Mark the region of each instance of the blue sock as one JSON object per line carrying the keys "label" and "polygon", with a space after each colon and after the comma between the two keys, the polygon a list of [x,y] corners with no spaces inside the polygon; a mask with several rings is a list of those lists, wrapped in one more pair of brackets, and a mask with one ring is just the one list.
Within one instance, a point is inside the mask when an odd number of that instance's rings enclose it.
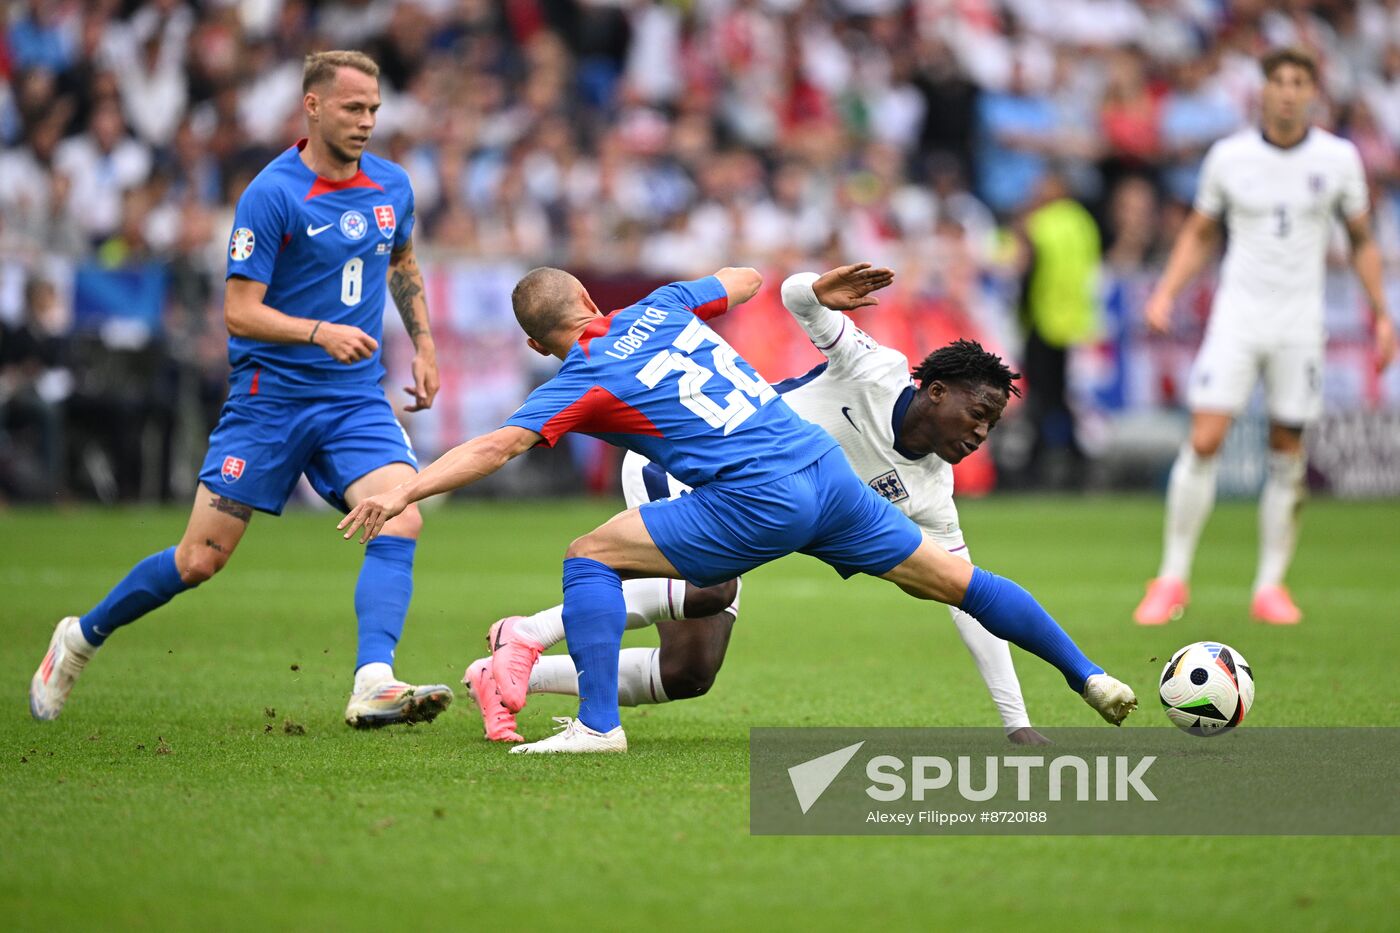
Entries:
{"label": "blue sock", "polygon": [[1082,693],[1085,681],[1089,676],[1105,672],[1087,658],[1064,631],[1027,591],[1015,582],[975,567],[972,578],[960,607],[976,619],[991,633],[1032,653],[1056,667],[1064,676],[1069,686],[1077,693]]}
{"label": "blue sock", "polygon": [[578,672],[579,720],[591,729],[606,733],[620,724],[618,705],[618,660],[626,619],[626,612],[620,577],[612,568],[590,558],[567,558],[563,563],[563,585],[564,597],[562,614],[569,653]]}
{"label": "blue sock", "polygon": [[369,663],[380,662],[392,665],[397,644],[402,632],[413,590],[413,562],[417,541],[405,537],[381,535],[368,543],[356,587],[354,604],[358,623],[358,652],[355,666],[356,670]]}
{"label": "blue sock", "polygon": [[140,561],[99,604],[78,620],[84,639],[95,646],[100,646],[118,628],[128,624],[164,604],[176,595],[191,587],[183,582],[177,569],[174,557],[176,548],[172,546]]}

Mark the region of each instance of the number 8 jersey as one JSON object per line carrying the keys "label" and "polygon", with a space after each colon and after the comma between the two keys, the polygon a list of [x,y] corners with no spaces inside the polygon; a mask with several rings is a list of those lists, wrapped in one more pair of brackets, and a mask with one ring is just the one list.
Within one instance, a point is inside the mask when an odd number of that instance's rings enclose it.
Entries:
{"label": "number 8 jersey", "polygon": [[754,485],[797,472],[837,445],[827,432],[801,419],[776,393],[705,321],[725,312],[729,301],[719,279],[712,277],[664,286],[631,307],[595,319],[569,352],[556,376],[535,390],[506,423],[540,433],[549,446],[570,430],[586,433],[643,455],[688,486],[720,481],[732,486]]}
{"label": "number 8 jersey", "polygon": [[[268,285],[264,303],[284,314],[358,327],[381,344],[386,280],[391,253],[409,243],[414,224],[413,197],[407,175],[398,165],[365,152],[358,173],[345,181],[330,181],[315,174],[300,158],[305,139],[278,156],[253,179],[238,201],[230,241],[226,277],[243,277]],[[311,344],[277,344],[231,336],[229,341],[230,395],[257,394],[281,397],[338,397],[358,387],[376,394],[384,372],[379,349],[369,358],[349,365],[336,362],[323,350]]]}

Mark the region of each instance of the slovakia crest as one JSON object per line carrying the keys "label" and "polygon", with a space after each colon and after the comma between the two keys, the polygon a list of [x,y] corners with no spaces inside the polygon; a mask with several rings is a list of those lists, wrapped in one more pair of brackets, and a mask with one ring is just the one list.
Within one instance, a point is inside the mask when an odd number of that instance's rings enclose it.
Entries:
{"label": "slovakia crest", "polygon": [[231,456],[226,456],[223,462],[221,470],[221,476],[226,483],[234,483],[242,476],[246,466],[246,460]]}
{"label": "slovakia crest", "polygon": [[396,229],[396,215],[392,205],[380,205],[374,207],[373,212],[379,230],[386,239],[392,239]]}
{"label": "slovakia crest", "polygon": [[364,237],[368,230],[367,221],[359,211],[349,210],[342,214],[339,223],[340,230],[349,240],[358,240]]}

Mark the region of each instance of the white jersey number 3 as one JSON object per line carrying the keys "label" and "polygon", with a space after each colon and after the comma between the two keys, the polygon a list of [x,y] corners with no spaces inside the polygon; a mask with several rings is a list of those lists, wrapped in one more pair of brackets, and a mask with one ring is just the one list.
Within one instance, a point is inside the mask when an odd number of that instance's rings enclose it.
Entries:
{"label": "white jersey number 3", "polygon": [[637,373],[637,378],[649,388],[654,388],[671,372],[681,373],[678,382],[679,402],[714,428],[722,429],[726,435],[754,414],[757,408],[777,397],[776,391],[762,378],[751,377],[738,368],[736,352],[697,317],[671,345],[684,353],[692,353],[707,341],[713,344],[712,361],[720,377],[733,387],[725,396],[723,406],[704,393],[704,386],[717,374],[681,352],[665,350],[659,352]]}

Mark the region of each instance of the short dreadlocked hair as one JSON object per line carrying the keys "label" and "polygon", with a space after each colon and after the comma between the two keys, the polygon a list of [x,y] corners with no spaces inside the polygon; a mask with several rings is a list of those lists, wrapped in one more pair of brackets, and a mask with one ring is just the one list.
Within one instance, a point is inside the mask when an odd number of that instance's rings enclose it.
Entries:
{"label": "short dreadlocked hair", "polygon": [[1018,397],[1022,394],[1013,381],[1021,379],[1021,374],[1011,371],[1000,357],[987,351],[977,342],[965,339],[959,339],[931,353],[914,369],[913,376],[924,387],[932,380],[969,385],[988,385]]}

